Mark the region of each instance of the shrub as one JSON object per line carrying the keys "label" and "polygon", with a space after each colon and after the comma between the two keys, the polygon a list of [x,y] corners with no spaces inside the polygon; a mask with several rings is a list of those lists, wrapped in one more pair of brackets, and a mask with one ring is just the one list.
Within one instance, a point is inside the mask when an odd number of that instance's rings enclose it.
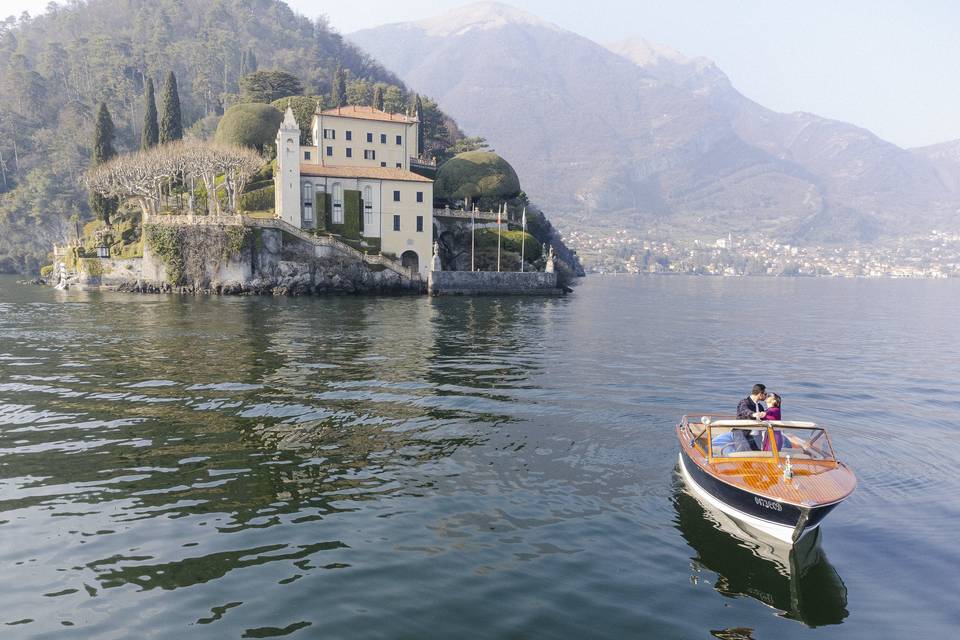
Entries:
{"label": "shrub", "polygon": [[521,191],[518,177],[513,167],[497,154],[485,151],[472,151],[459,154],[449,160],[439,167],[435,187],[435,193],[438,200],[449,202],[466,198],[480,199],[509,200],[518,196]]}
{"label": "shrub", "polygon": [[239,199],[239,209],[242,211],[266,211],[274,208],[275,200],[275,187],[271,183],[269,186],[252,191],[241,195]]}
{"label": "shrub", "polygon": [[53,273],[54,265],[43,265],[40,270],[40,278],[49,278]]}
{"label": "shrub", "polygon": [[216,141],[250,147],[262,151],[264,147],[271,144],[274,140],[283,117],[279,111],[268,104],[252,103],[246,103],[233,106],[228,109],[218,124],[215,136]]}

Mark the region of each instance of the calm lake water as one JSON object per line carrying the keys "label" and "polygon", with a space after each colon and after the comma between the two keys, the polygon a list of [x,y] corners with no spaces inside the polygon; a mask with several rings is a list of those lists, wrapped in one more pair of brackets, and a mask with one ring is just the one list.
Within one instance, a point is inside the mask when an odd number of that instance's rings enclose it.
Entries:
{"label": "calm lake water", "polygon": [[[150,296],[55,290],[0,281],[0,638],[292,637],[297,638],[952,638],[960,621],[958,578],[960,371],[960,281],[892,281],[667,277],[591,277],[563,300],[339,297],[293,299]],[[830,427],[834,446],[860,478],[857,492],[826,519],[818,546],[796,566],[732,535],[682,489],[673,426],[683,411],[732,410],[755,380],[784,395],[784,418],[816,420]]]}

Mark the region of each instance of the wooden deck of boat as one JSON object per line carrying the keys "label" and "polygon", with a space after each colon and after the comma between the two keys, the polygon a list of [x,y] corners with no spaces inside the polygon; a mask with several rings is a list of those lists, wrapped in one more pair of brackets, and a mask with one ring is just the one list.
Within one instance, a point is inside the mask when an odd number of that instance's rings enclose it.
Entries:
{"label": "wooden deck of boat", "polygon": [[681,437],[681,446],[696,464],[715,477],[729,484],[778,501],[797,505],[828,504],[841,500],[852,493],[856,485],[856,479],[853,473],[843,464],[832,461],[793,460],[793,477],[789,479],[783,477],[783,471],[772,458],[739,458],[714,460],[711,464],[700,450],[692,446]]}

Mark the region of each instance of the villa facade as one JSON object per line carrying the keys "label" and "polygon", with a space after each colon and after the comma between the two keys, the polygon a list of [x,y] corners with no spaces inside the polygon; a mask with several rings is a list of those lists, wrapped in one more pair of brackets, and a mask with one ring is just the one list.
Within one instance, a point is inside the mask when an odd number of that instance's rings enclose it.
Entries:
{"label": "villa facade", "polygon": [[382,252],[395,255],[403,264],[427,277],[432,251],[433,180],[410,171],[410,161],[418,156],[418,119],[401,114],[390,114],[372,107],[350,106],[315,112],[311,125],[312,146],[300,145],[300,129],[289,106],[277,134],[277,165],[275,173],[275,210],[278,217],[300,228],[328,231]]}

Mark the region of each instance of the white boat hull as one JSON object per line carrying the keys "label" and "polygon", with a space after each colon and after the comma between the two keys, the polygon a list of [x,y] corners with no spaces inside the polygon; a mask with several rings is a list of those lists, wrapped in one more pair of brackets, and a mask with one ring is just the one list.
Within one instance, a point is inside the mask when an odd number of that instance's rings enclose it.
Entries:
{"label": "white boat hull", "polygon": [[[745,526],[764,535],[791,546],[796,542],[793,538],[795,531],[794,527],[768,521],[739,510],[713,496],[697,483],[686,468],[682,452],[679,456],[680,469],[686,484],[698,498]],[[807,528],[801,536],[805,536],[819,526],[818,522],[816,525]]]}

